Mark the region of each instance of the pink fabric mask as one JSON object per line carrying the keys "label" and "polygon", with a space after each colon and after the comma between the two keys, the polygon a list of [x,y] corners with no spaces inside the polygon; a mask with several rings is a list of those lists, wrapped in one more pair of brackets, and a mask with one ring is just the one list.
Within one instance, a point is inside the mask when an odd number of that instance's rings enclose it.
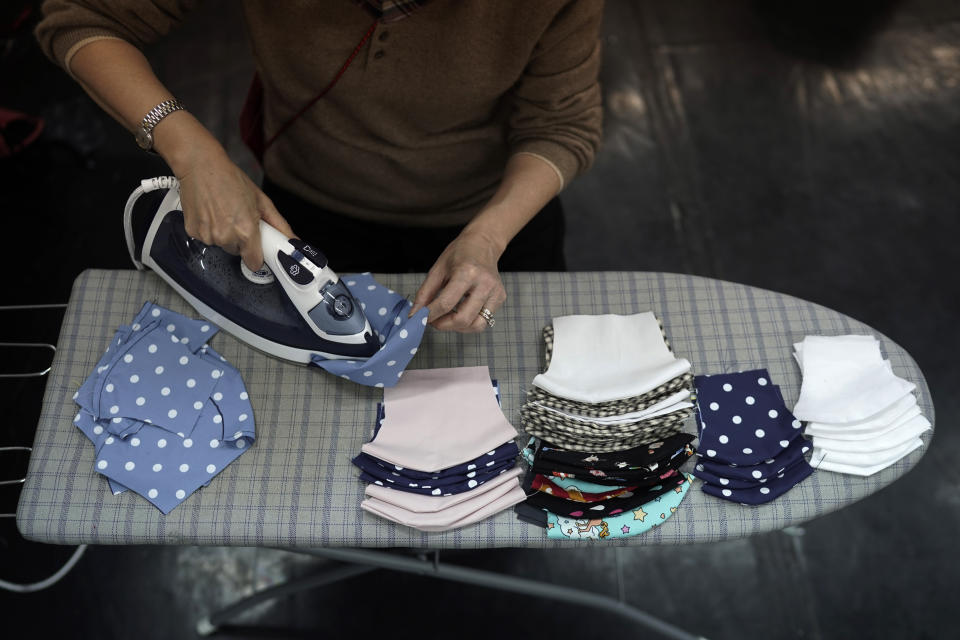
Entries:
{"label": "pink fabric mask", "polygon": [[475,523],[524,501],[526,496],[515,477],[510,481],[488,490],[483,494],[456,504],[440,511],[416,513],[374,498],[368,498],[361,503],[361,508],[371,513],[389,520],[424,531],[444,531]]}
{"label": "pink fabric mask", "polygon": [[375,439],[361,446],[363,452],[393,464],[428,472],[441,470],[470,460],[516,437],[517,431],[504,416],[491,389],[489,370],[486,366],[416,370],[406,371],[397,386],[384,389],[385,418]]}
{"label": "pink fabric mask", "polygon": [[469,491],[447,496],[434,496],[411,493],[373,484],[367,484],[364,495],[381,503],[387,503],[409,512],[416,513],[431,513],[443,511],[466,501],[480,501],[485,497],[489,499],[488,493],[499,487],[517,484],[516,479],[522,474],[521,467],[514,467],[491,480]]}

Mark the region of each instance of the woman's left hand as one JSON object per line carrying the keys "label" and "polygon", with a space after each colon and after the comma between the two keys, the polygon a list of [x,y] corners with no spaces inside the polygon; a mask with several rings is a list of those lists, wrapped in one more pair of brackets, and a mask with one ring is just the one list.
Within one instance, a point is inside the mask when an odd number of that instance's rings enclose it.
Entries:
{"label": "woman's left hand", "polygon": [[505,247],[498,245],[495,239],[479,231],[466,229],[449,244],[434,264],[416,294],[410,316],[424,307],[429,307],[428,322],[436,329],[472,333],[482,331],[488,327],[488,321],[479,314],[484,308],[495,314],[507,298],[497,267],[497,262]]}
{"label": "woman's left hand", "polygon": [[411,316],[424,307],[430,307],[428,322],[436,329],[463,332],[480,332],[488,327],[488,320],[479,314],[486,308],[493,315],[507,299],[497,266],[498,262],[510,241],[564,185],[558,170],[543,158],[529,153],[520,153],[512,156],[507,163],[502,181],[490,201],[446,248],[430,270],[414,299]]}

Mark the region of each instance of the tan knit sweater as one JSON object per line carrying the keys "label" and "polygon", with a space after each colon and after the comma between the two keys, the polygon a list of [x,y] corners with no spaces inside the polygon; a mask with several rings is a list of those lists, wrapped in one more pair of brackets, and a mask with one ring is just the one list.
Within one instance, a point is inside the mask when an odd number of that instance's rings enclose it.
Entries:
{"label": "tan knit sweater", "polygon": [[[333,90],[290,127],[266,153],[264,170],[275,183],[315,204],[357,218],[404,225],[436,226],[466,223],[495,192],[510,154],[531,153],[553,166],[565,184],[591,164],[599,144],[602,118],[598,80],[602,0],[433,0],[407,19],[380,26]],[[370,15],[350,0],[245,0],[243,5],[257,68],[265,86],[265,128],[267,137],[326,86],[372,23]],[[68,70],[71,57],[84,45],[103,36],[123,39],[138,47],[153,42],[175,27],[200,0],[46,0],[37,36],[45,53]]]}

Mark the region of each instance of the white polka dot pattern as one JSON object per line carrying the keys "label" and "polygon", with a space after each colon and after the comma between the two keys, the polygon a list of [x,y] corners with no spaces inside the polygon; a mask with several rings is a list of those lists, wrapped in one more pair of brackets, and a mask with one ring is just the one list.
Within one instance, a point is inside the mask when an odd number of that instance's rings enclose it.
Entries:
{"label": "white polka dot pattern", "polygon": [[704,481],[703,490],[711,495],[747,504],[759,504],[772,500],[809,475],[812,470],[803,457],[807,448],[806,441],[795,426],[796,421],[784,404],[779,387],[769,383],[769,375],[765,370],[695,377],[699,407],[709,409],[710,425],[724,425],[721,431],[706,424],[700,410],[696,411],[700,427],[700,446],[705,455],[693,473]]}
{"label": "white polka dot pattern", "polygon": [[[253,410],[239,373],[204,343],[217,332],[208,323],[197,321],[148,303],[136,318],[142,329],[136,334],[118,332],[117,349],[108,350],[74,399],[82,405],[74,424],[101,450],[94,467],[108,478],[111,492],[118,495],[128,488],[144,496],[166,514],[245,451],[254,438]],[[238,433],[232,447],[222,447],[224,428]],[[172,340],[160,340],[158,331],[171,336]],[[223,415],[211,398],[218,395]],[[208,447],[193,447],[197,441],[210,443]],[[150,385],[143,379],[146,372],[150,375]]]}
{"label": "white polka dot pattern", "polygon": [[400,377],[397,371],[402,372],[414,355],[425,331],[428,309],[422,309],[412,318],[406,317],[410,306],[405,298],[381,285],[369,273],[344,276],[344,282],[361,305],[361,309],[368,310],[367,318],[380,345],[379,351],[367,360],[328,360],[316,355],[310,363],[340,377],[363,385],[381,388],[394,386]]}

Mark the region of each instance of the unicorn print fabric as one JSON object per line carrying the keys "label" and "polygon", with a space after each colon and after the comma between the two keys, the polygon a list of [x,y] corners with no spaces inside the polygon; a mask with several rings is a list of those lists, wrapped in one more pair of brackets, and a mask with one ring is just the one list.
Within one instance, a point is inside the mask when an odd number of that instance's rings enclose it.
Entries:
{"label": "unicorn print fabric", "polygon": [[548,539],[570,539],[577,540],[588,539],[601,540],[609,538],[620,538],[638,535],[660,525],[677,511],[690,486],[690,476],[683,476],[681,481],[670,490],[636,508],[612,517],[576,517],[559,515],[547,512],[546,527]]}

